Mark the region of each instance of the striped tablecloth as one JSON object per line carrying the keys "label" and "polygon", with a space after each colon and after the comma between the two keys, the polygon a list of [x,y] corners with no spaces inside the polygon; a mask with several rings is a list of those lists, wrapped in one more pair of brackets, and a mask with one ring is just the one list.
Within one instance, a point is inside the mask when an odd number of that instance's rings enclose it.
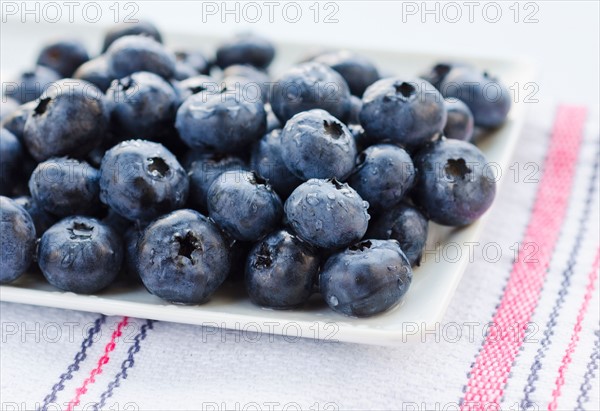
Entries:
{"label": "striped tablecloth", "polygon": [[410,327],[417,335],[417,343],[390,348],[255,335],[241,331],[217,331],[199,327],[5,303],[0,304],[2,331],[0,358],[1,410],[48,409],[175,410],[194,409],[215,410],[320,409],[483,410],[599,410],[599,233],[598,172],[599,150],[598,111],[581,107],[537,105],[531,109],[510,169],[492,211],[480,245],[473,247],[473,258],[444,319],[433,329]]}

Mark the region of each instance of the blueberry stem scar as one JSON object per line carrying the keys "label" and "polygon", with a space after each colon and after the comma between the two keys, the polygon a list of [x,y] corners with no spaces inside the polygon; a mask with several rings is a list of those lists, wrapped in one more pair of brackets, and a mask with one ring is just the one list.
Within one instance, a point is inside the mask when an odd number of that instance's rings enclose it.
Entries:
{"label": "blueberry stem scar", "polygon": [[179,248],[178,255],[186,258],[190,260],[193,266],[195,263],[192,254],[195,250],[201,250],[202,252],[202,247],[201,243],[198,239],[192,232],[188,232],[185,237],[176,236],[176,240],[179,244]]}
{"label": "blueberry stem scar", "polygon": [[66,230],[69,231],[71,239],[88,239],[92,237],[92,233],[95,228],[86,224],[78,222],[74,222],[72,226]]}

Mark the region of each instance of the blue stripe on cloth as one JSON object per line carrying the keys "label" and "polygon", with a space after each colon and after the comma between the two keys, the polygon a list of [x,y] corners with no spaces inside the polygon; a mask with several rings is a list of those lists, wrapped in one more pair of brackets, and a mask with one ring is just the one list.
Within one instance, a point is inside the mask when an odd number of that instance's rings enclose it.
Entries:
{"label": "blue stripe on cloth", "polygon": [[133,343],[128,350],[127,358],[122,362],[120,371],[115,376],[113,380],[108,385],[105,391],[101,394],[100,399],[91,409],[96,410],[103,408],[109,398],[113,395],[113,391],[120,386],[122,379],[126,379],[128,375],[128,371],[134,366],[134,358],[141,348],[141,342],[146,338],[148,329],[152,331],[155,320],[146,320],[135,337]]}
{"label": "blue stripe on cloth", "polygon": [[562,281],[554,304],[546,325],[543,338],[540,342],[540,346],[537,351],[527,379],[527,383],[523,389],[524,397],[521,402],[522,409],[530,409],[535,406],[531,394],[535,392],[536,388],[536,383],[539,378],[539,372],[543,367],[542,361],[545,359],[546,353],[551,345],[555,327],[562,307],[569,292],[571,281],[584,237],[587,231],[589,216],[595,196],[596,188],[596,183],[598,179],[600,148],[599,146],[596,154],[592,177],[589,181],[583,212],[579,220],[577,234],[565,268],[562,274]]}
{"label": "blue stripe on cloth", "polygon": [[106,320],[106,315],[100,315],[94,322],[94,326],[89,329],[86,338],[81,342],[80,349],[75,356],[73,362],[67,367],[67,371],[60,375],[58,382],[53,385],[51,391],[44,399],[43,404],[37,409],[39,410],[46,411],[50,405],[56,401],[57,394],[65,388],[64,382],[73,378],[73,374],[80,369],[80,365],[87,357],[87,350],[95,343],[94,338],[100,331],[102,326]]}
{"label": "blue stripe on cloth", "polygon": [[577,403],[575,411],[584,411],[584,404],[589,401],[589,393],[592,388],[592,381],[595,377],[596,371],[598,370],[600,361],[600,330],[596,330],[595,333],[596,338],[592,353],[589,358],[590,358],[586,368],[587,368],[583,378],[583,382],[580,387],[580,393],[577,399]]}

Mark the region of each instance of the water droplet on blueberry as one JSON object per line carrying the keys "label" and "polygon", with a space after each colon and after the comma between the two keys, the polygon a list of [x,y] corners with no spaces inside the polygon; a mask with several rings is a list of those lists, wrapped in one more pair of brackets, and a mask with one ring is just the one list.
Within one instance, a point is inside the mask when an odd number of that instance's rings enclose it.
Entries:
{"label": "water droplet on blueberry", "polygon": [[316,205],[320,203],[317,193],[309,193],[306,197],[306,202],[311,205],[315,206]]}

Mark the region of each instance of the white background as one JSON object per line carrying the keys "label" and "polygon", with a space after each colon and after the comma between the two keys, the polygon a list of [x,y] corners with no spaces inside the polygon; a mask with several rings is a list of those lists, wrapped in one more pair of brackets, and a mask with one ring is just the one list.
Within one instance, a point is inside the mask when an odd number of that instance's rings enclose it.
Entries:
{"label": "white background", "polygon": [[[493,2],[481,1],[431,2],[411,1],[321,1],[316,8],[314,1],[300,1],[290,6],[281,1],[234,2],[210,1],[151,1],[121,2],[116,7],[113,1],[99,2],[85,7],[86,2],[73,2],[71,20],[66,2],[56,1],[60,14],[57,19],[56,7],[43,2],[2,1],[2,23],[14,24],[55,21],[66,24],[72,21],[81,24],[108,25],[116,19],[121,22],[132,12],[134,18],[152,20],[164,32],[184,32],[218,36],[227,36],[234,32],[250,30],[262,33],[276,40],[291,40],[321,47],[329,46],[371,48],[507,57],[526,57],[536,62],[537,74],[534,80],[540,88],[535,97],[542,102],[555,101],[575,103],[597,104],[599,97],[599,51],[600,47],[599,1],[503,1]],[[2,71],[12,69],[9,55],[2,52]],[[19,51],[29,54],[33,60],[38,50],[35,44],[29,49]],[[2,36],[2,48],[6,50],[13,39]],[[335,11],[332,17],[336,22],[325,23],[326,16]],[[293,22],[298,8],[302,15],[297,22]],[[262,14],[253,24],[257,10]],[[100,13],[97,22],[91,23],[96,17],[98,9]],[[315,23],[315,8],[320,11]],[[34,12],[25,15],[26,9]]]}

